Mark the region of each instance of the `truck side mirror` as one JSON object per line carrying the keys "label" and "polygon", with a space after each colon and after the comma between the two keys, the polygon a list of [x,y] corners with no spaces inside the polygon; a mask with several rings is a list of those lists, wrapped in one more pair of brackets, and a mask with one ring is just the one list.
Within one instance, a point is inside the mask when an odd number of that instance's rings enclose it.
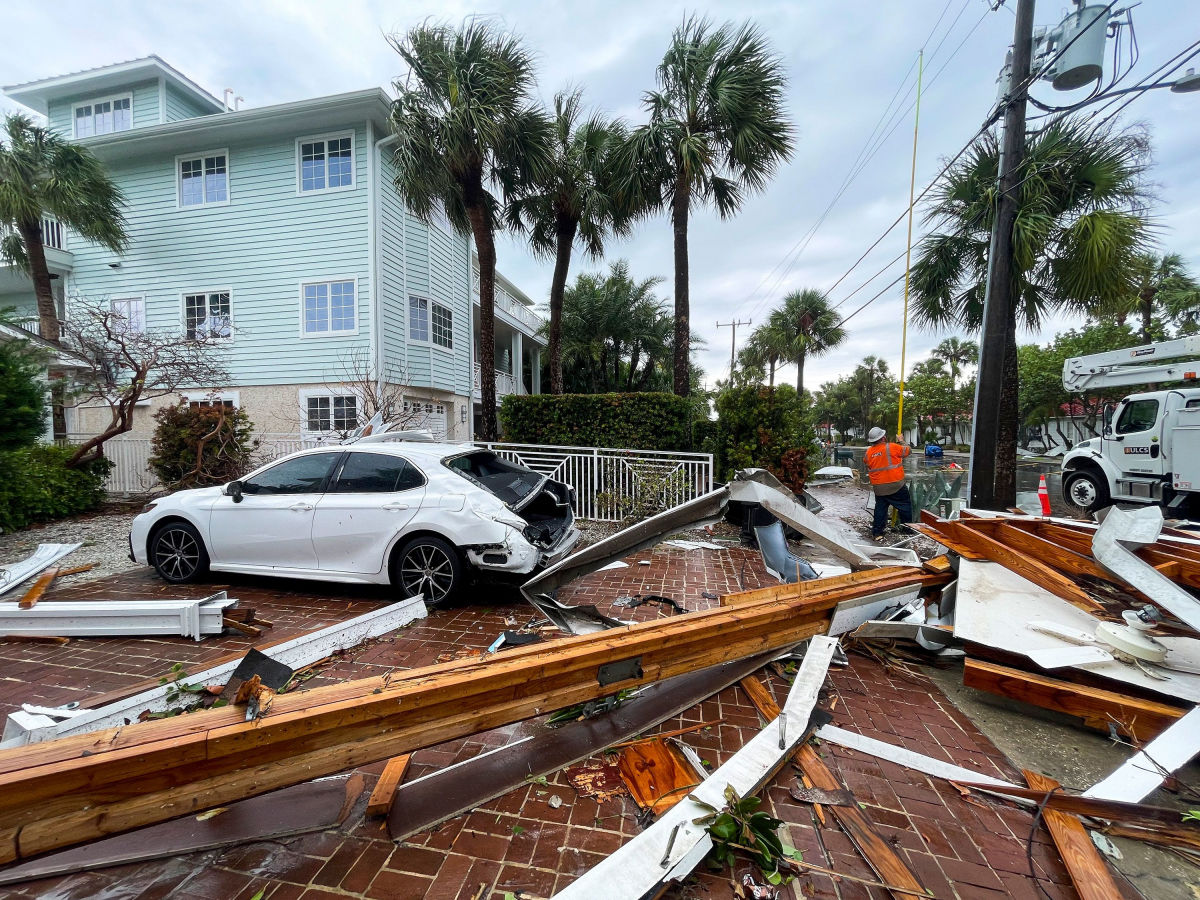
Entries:
{"label": "truck side mirror", "polygon": [[232,498],[234,503],[239,503],[243,500],[242,482],[238,480],[234,480],[227,484],[224,493]]}
{"label": "truck side mirror", "polygon": [[1113,432],[1112,425],[1110,424],[1105,424],[1103,431],[1103,436],[1108,437],[1112,436]]}

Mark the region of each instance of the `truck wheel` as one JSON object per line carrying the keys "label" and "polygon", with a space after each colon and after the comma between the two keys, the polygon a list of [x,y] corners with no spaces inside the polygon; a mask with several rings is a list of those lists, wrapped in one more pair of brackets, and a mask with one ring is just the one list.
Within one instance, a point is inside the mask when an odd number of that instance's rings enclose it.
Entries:
{"label": "truck wheel", "polygon": [[1110,498],[1106,480],[1098,473],[1086,469],[1070,473],[1063,480],[1063,491],[1066,498],[1070,503],[1086,512],[1092,512],[1110,505]]}

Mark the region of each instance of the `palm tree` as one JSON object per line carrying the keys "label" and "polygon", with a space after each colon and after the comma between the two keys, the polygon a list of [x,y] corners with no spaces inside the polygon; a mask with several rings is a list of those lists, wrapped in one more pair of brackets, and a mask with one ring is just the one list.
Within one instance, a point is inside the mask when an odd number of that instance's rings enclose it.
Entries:
{"label": "palm tree", "polygon": [[496,440],[497,426],[494,344],[494,302],[496,259],[494,234],[504,226],[503,205],[532,183],[546,178],[550,161],[550,124],[533,99],[534,79],[532,59],[516,36],[499,31],[486,21],[471,19],[458,29],[426,23],[389,40],[409,68],[407,76],[395,84],[398,94],[390,119],[395,137],[396,190],[412,212],[428,224],[440,204],[456,231],[473,237],[479,261],[481,402],[482,412],[481,435],[486,440]]}
{"label": "palm tree", "polygon": [[555,95],[550,163],[544,179],[530,186],[529,191],[509,204],[509,222],[517,229],[528,229],[531,248],[537,256],[552,257],[555,262],[549,298],[550,315],[548,336],[550,385],[551,393],[563,394],[561,318],[563,301],[573,247],[577,238],[586,254],[595,260],[603,256],[606,235],[625,235],[630,229],[631,217],[622,213],[612,186],[615,151],[626,138],[624,124],[594,115],[583,121],[580,91]]}
{"label": "palm tree", "polygon": [[677,30],[657,72],[658,89],[643,95],[650,121],[634,131],[627,146],[622,168],[626,176],[621,189],[642,209],[669,206],[674,236],[674,282],[675,304],[673,391],[685,397],[690,389],[690,330],[688,230],[690,212],[694,204],[713,203],[722,219],[731,217],[740,209],[747,192],[761,190],[777,168],[792,153],[792,128],[782,113],[786,81],[784,65],[758,29],[748,23],[736,27],[730,22],[714,30],[708,21],[689,16]]}
{"label": "palm tree", "polygon": [[978,343],[968,340],[961,340],[954,335],[943,340],[932,352],[932,359],[944,364],[948,371],[951,379],[951,395],[954,402],[950,411],[950,442],[955,444],[957,436],[958,389],[957,382],[964,366],[978,363]]}
{"label": "palm tree", "polygon": [[869,354],[856,368],[851,377],[852,389],[858,405],[858,418],[864,435],[880,418],[880,407],[888,400],[888,395],[894,386],[886,360]]}
{"label": "palm tree", "polygon": [[1164,309],[1172,318],[1186,322],[1194,317],[1200,304],[1200,286],[1188,271],[1180,255],[1173,253],[1160,256],[1147,253],[1139,255],[1134,264],[1134,268],[1137,285],[1135,299],[1131,306],[1140,314],[1142,322],[1141,332],[1142,344],[1149,344],[1153,341],[1152,320],[1157,305]]}
{"label": "palm tree", "polygon": [[[1001,507],[1015,503],[1015,458],[1018,424],[1016,330],[1018,324],[1035,331],[1048,313],[1059,308],[1084,312],[1132,295],[1136,287],[1131,262],[1145,249],[1149,227],[1142,213],[1148,196],[1142,178],[1149,147],[1142,131],[1090,127],[1071,119],[1055,122],[1027,139],[1017,190],[1017,215],[1014,231],[1013,313],[1008,325],[994,491]],[[939,229],[922,240],[911,278],[915,322],[928,327],[978,331],[982,323],[990,234],[997,204],[998,137],[990,132],[979,139],[935,189],[926,217]]]}
{"label": "palm tree", "polygon": [[815,288],[789,293],[784,299],[782,308],[773,311],[769,319],[784,337],[785,358],[797,366],[796,389],[799,396],[803,396],[803,377],[806,357],[823,355],[842,343],[848,337],[845,329],[841,327],[841,320],[831,308],[827,297]]}
{"label": "palm tree", "polygon": [[27,270],[34,285],[41,337],[53,343],[60,343],[59,319],[44,251],[42,220],[51,216],[83,237],[119,253],[127,244],[123,214],[124,197],[89,149],[63,139],[22,114],[12,114],[5,117],[4,134],[0,136],[0,225],[10,232],[0,243],[0,256]]}
{"label": "palm tree", "polygon": [[767,322],[755,328],[739,353],[739,358],[743,369],[755,369],[755,375],[761,377],[762,370],[768,371],[769,387],[774,387],[776,369],[780,362],[786,360],[790,350],[789,337],[777,316],[771,315]]}

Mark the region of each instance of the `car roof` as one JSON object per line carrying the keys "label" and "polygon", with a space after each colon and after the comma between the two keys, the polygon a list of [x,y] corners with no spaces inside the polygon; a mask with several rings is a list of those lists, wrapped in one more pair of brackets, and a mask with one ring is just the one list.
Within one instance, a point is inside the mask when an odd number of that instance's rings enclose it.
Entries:
{"label": "car roof", "polygon": [[440,459],[482,449],[468,443],[452,443],[404,441],[394,442],[375,442],[360,444],[330,445],[308,448],[300,453],[313,453],[321,451],[357,451],[397,455],[414,458],[416,457]]}

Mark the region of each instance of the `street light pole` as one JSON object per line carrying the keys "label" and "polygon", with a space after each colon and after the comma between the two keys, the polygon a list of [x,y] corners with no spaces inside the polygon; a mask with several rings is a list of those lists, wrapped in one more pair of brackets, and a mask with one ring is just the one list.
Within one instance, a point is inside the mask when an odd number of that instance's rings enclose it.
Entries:
{"label": "street light pole", "polygon": [[1013,286],[1013,229],[1017,212],[1016,186],[1024,149],[1026,108],[1033,39],[1034,0],[1018,0],[1014,33],[1012,64],[1004,117],[999,160],[999,195],[990,244],[984,315],[976,390],[969,474],[969,502],[972,507],[990,509],[1009,505],[1010,498],[998,498],[996,492],[996,474],[999,453],[1012,453],[1015,448],[999,446],[1001,397],[1004,390],[1005,358],[1011,342],[1015,351],[1015,310]]}

